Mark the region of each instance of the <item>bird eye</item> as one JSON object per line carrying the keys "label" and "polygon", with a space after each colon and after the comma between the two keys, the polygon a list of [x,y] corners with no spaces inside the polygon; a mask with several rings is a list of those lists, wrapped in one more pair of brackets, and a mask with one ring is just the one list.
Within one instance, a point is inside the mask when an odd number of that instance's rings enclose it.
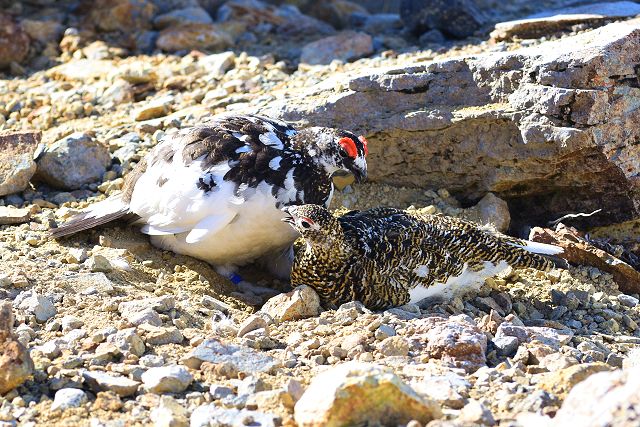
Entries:
{"label": "bird eye", "polygon": [[346,137],[342,137],[338,142],[341,147],[341,154],[345,157],[350,157],[354,159],[357,157],[357,149],[355,143],[352,138]]}
{"label": "bird eye", "polygon": [[301,221],[301,223],[302,227],[306,229],[310,228],[311,225],[307,222],[305,221]]}
{"label": "bird eye", "polygon": [[313,224],[314,226],[314,221],[309,218],[304,217],[299,219],[301,220],[299,221],[300,225],[301,226],[305,229],[309,229]]}

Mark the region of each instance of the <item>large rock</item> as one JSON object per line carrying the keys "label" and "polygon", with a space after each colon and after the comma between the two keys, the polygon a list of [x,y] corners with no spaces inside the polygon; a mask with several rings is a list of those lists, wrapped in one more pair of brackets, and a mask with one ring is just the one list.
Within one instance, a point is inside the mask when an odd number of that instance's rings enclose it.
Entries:
{"label": "large rock", "polygon": [[160,34],[156,42],[157,47],[165,51],[172,52],[182,50],[202,49],[207,50],[222,50],[232,45],[233,41],[230,35],[222,29],[214,24],[192,23],[174,27],[170,27],[160,32]]}
{"label": "large rock", "polygon": [[33,363],[26,348],[16,338],[13,333],[13,327],[14,319],[11,304],[6,301],[0,304],[0,396],[20,385],[30,377],[33,371],[34,367]]}
{"label": "large rock", "polygon": [[[640,214],[640,144],[640,116],[637,65],[640,60],[640,19],[608,25],[587,33],[514,51],[447,59],[442,62],[408,64],[402,68],[371,72],[349,79],[350,75],[337,74],[316,86],[287,94],[287,99],[273,101],[261,108],[262,112],[290,120],[348,129],[365,134],[370,142],[369,168],[370,180],[414,187],[445,188],[466,201],[478,200],[490,191],[509,203],[513,221],[546,221],[567,213],[588,212],[607,206],[607,214],[584,219],[592,224],[618,222]],[[349,80],[349,89],[336,92],[336,84]]]}
{"label": "large rock", "polygon": [[97,29],[104,31],[114,31],[133,32],[150,28],[152,19],[156,12],[156,8],[152,2],[147,0],[85,0],[82,2],[87,3],[86,8],[89,9],[89,21],[94,24]]}
{"label": "large rock", "polygon": [[375,424],[388,425],[406,424],[413,419],[425,424],[442,416],[439,406],[434,402],[421,397],[393,373],[380,366],[357,362],[350,362],[330,369],[314,378],[312,382],[295,406],[294,414],[295,420],[301,427],[357,425]]}
{"label": "large rock", "polygon": [[[571,425],[589,427],[609,426],[614,427],[636,426],[640,424],[640,368],[636,368],[596,373],[575,386],[568,395],[561,408],[551,422],[544,424],[550,426],[564,426]],[[530,423],[531,426],[541,424]]]}
{"label": "large rock", "polygon": [[538,13],[519,20],[497,23],[491,37],[497,41],[510,39],[515,37],[522,38],[536,38],[562,31],[566,31],[579,24],[593,27],[602,25],[608,20],[627,18],[640,14],[640,5],[630,1],[611,2],[590,4],[575,7],[559,9]]}
{"label": "large rock", "polygon": [[448,35],[458,38],[463,38],[471,35],[478,30],[484,21],[483,15],[472,0],[427,1],[421,0],[402,0],[400,8],[400,14],[407,28],[412,32],[416,34],[420,34],[432,29],[437,29]]}
{"label": "large rock", "polygon": [[350,31],[345,31],[333,36],[326,37],[308,44],[303,47],[300,58],[300,62],[312,65],[325,64],[329,64],[334,60],[349,61],[369,55],[373,52],[373,42],[371,36],[365,33]]}
{"label": "large rock", "polygon": [[56,142],[48,148],[37,160],[37,177],[41,180],[54,187],[67,190],[78,190],[82,185],[95,182],[100,180],[111,162],[109,150],[106,146],[96,141],[89,134],[79,133],[74,133]]}
{"label": "large rock", "polygon": [[16,193],[24,190],[28,187],[30,179],[36,173],[36,164],[33,158],[41,138],[41,132],[2,132],[0,135],[0,196]]}
{"label": "large rock", "polygon": [[7,15],[0,13],[0,69],[7,67],[13,62],[19,63],[26,59],[29,51],[30,39],[26,32]]}

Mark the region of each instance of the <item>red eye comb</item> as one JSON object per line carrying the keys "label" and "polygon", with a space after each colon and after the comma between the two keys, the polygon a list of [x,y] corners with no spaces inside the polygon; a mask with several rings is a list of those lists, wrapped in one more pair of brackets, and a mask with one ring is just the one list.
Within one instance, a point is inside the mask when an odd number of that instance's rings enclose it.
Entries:
{"label": "red eye comb", "polygon": [[359,141],[363,144],[365,157],[369,153],[368,146],[368,142],[365,137],[361,135],[361,136],[358,137]]}
{"label": "red eye comb", "polygon": [[355,143],[352,138],[346,137],[342,137],[338,142],[341,146],[346,152],[348,156],[352,158],[356,158],[357,156],[357,149]]}

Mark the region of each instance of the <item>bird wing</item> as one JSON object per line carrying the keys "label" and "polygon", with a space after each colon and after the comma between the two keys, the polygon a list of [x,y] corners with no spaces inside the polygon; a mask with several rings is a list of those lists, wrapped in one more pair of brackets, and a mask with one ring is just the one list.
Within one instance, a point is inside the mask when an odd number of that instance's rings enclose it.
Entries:
{"label": "bird wing", "polygon": [[279,178],[270,166],[271,160],[278,156],[289,143],[289,138],[296,131],[285,123],[257,116],[225,115],[205,124],[184,130],[168,136],[147,156],[145,171],[139,175],[129,192],[131,211],[139,215],[147,226],[143,231],[153,234],[170,234],[195,230],[188,240],[198,241],[210,233],[224,228],[237,214],[242,203],[261,182],[272,184],[270,180]]}

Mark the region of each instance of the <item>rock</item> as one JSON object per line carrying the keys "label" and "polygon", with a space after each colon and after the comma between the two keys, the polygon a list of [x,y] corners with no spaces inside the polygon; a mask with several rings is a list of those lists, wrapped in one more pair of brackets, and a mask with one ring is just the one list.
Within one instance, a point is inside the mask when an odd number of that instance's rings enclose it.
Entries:
{"label": "rock", "polygon": [[105,273],[112,272],[113,268],[109,260],[105,257],[101,255],[94,255],[89,258],[87,262],[87,266],[91,272],[101,272]]}
{"label": "rock", "polygon": [[0,12],[0,69],[6,68],[13,62],[20,63],[26,59],[29,51],[30,41],[28,34],[24,31],[22,27],[14,22],[9,15]]}
{"label": "rock", "polygon": [[44,20],[22,19],[20,25],[32,40],[45,44],[52,42],[57,42],[59,41],[64,30],[64,27],[58,22],[51,20]]}
{"label": "rock", "polygon": [[640,368],[634,368],[609,372],[595,373],[576,385],[567,396],[562,406],[554,418],[550,426],[576,425],[591,427],[606,425],[611,426],[626,426],[637,425],[640,420]]}
{"label": "rock", "polygon": [[518,348],[520,344],[518,338],[511,336],[503,336],[499,337],[495,337],[492,341],[497,350],[499,355],[504,356],[509,356],[514,354]]}
{"label": "rock", "polygon": [[310,7],[301,8],[302,12],[329,24],[336,28],[342,29],[350,26],[350,18],[355,14],[366,17],[368,14],[367,9],[357,3],[346,0],[332,0],[334,1],[322,2],[314,2],[309,5]]}
{"label": "rock", "polygon": [[573,366],[557,371],[546,374],[542,380],[538,383],[538,387],[546,391],[555,395],[561,399],[564,399],[574,386],[597,372],[609,371],[614,368],[602,362],[596,362],[594,363],[585,363]]}
{"label": "rock", "polygon": [[310,43],[303,47],[300,58],[300,62],[312,65],[327,64],[336,59],[346,62],[370,55],[373,51],[373,44],[371,36],[365,33],[349,31],[345,31],[334,36],[330,36]]}
{"label": "rock", "polygon": [[163,14],[156,16],[153,21],[155,27],[159,29],[163,29],[168,27],[185,25],[188,24],[212,24],[213,22],[210,15],[205,10],[200,7],[188,7],[190,8],[179,9]]}
{"label": "rock", "polygon": [[488,224],[492,224],[498,231],[507,232],[509,228],[511,219],[507,202],[499,198],[492,193],[487,193],[476,205],[471,208],[465,210],[462,215],[465,218],[476,222],[483,225]]}
{"label": "rock", "polygon": [[213,339],[207,339],[183,359],[183,364],[193,369],[199,369],[201,364],[205,362],[216,364],[220,364],[229,363],[236,371],[252,374],[259,372],[263,372],[267,373],[271,372],[281,364],[278,361],[270,356],[243,346],[238,346],[231,344],[225,344]]}
{"label": "rock", "polygon": [[357,362],[349,362],[333,368],[316,376],[295,406],[294,413],[295,421],[302,427],[350,425],[373,423],[392,425],[404,424],[414,419],[424,424],[443,415],[436,403],[420,397],[396,375],[380,366]]}
{"label": "rock", "polygon": [[217,78],[223,77],[227,71],[233,68],[235,64],[236,56],[233,51],[226,52],[204,56],[198,59],[198,64],[206,71],[207,75]]}
{"label": "rock", "polygon": [[151,411],[150,416],[151,419],[154,423],[154,427],[187,427],[189,424],[188,420],[189,420],[187,409],[180,405],[173,397],[167,396],[161,396],[159,405]]}
{"label": "rock", "polygon": [[458,418],[458,420],[464,423],[469,423],[475,425],[492,426],[496,424],[495,420],[490,410],[476,400],[470,400],[462,409]]}
{"label": "rock", "polygon": [[[590,226],[624,221],[640,214],[640,194],[634,173],[638,168],[635,142],[640,138],[640,110],[635,108],[636,89],[628,86],[626,78],[635,81],[634,67],[640,60],[640,21],[628,21],[606,25],[594,31],[511,51],[453,58],[431,63],[408,63],[393,70],[364,72],[348,81],[349,90],[335,92],[335,83],[345,80],[343,74],[313,87],[281,95],[258,109],[260,113],[306,124],[350,129],[367,137],[370,153],[367,158],[370,181],[408,187],[447,188],[454,196],[467,202],[479,200],[490,191],[510,206],[512,227],[522,224],[543,223],[571,212],[590,212],[607,205],[607,214],[580,219],[580,223]],[[362,118],[361,111],[386,111]],[[610,90],[621,96],[609,97]],[[616,156],[606,154],[620,151]]]}
{"label": "rock", "polygon": [[113,31],[134,32],[143,29],[147,29],[151,27],[151,21],[156,12],[153,2],[146,0],[97,0],[91,4],[89,16],[90,21],[101,31]]}
{"label": "rock", "polygon": [[151,392],[156,393],[179,393],[184,391],[190,385],[193,380],[193,375],[184,366],[174,365],[161,367],[151,368],[142,375],[142,380],[146,389]]}
{"label": "rock", "polygon": [[99,371],[83,371],[82,376],[91,389],[95,392],[104,391],[111,391],[122,397],[130,396],[136,393],[140,384],[138,381],[134,381],[122,376],[115,376]]}
{"label": "rock", "polygon": [[65,388],[58,390],[55,394],[54,400],[51,406],[51,411],[60,410],[64,410],[70,408],[74,408],[79,407],[86,403],[88,399],[84,391],[79,389],[71,388]]}
{"label": "rock", "polygon": [[629,295],[621,294],[617,296],[618,301],[624,306],[632,308],[638,305],[639,301],[639,299],[631,296]]}
{"label": "rock", "polygon": [[415,348],[426,350],[431,358],[436,358],[457,367],[464,368],[467,372],[472,372],[486,364],[487,337],[478,327],[468,322],[460,316],[453,316],[447,319],[439,317],[431,317],[420,319],[415,323],[415,332],[410,338]]}
{"label": "rock", "polygon": [[473,1],[467,0],[456,0],[445,2],[426,2],[418,0],[402,0],[400,8],[400,13],[407,29],[417,35],[432,29],[437,29],[452,37],[459,38],[464,38],[470,36],[481,27],[484,21],[483,14],[475,5]]}
{"label": "rock", "polygon": [[565,250],[560,256],[573,264],[593,266],[604,272],[610,273],[619,287],[621,291],[628,293],[640,293],[640,272],[636,270],[628,264],[603,250],[599,249],[592,245],[581,236],[578,231],[570,227],[559,225],[555,231],[538,227],[534,227],[531,231],[529,238],[534,241],[553,244],[561,247]]}
{"label": "rock", "polygon": [[296,320],[319,315],[321,311],[320,300],[316,292],[309,286],[303,285],[297,287],[289,293],[276,295],[267,301],[259,311],[265,313],[271,317],[276,322],[282,322],[290,320]]}
{"label": "rock", "polygon": [[28,351],[23,344],[18,341],[13,333],[13,329],[14,319],[11,304],[6,301],[0,302],[0,395],[4,395],[22,384],[33,374],[34,366]]}
{"label": "rock", "polygon": [[131,115],[132,119],[138,121],[143,121],[161,117],[166,116],[169,112],[169,106],[166,101],[161,99],[149,102],[131,111]]}
{"label": "rock", "polygon": [[519,20],[497,23],[490,37],[496,41],[509,40],[515,37],[522,39],[538,38],[563,31],[571,31],[574,26],[580,24],[584,26],[595,27],[602,25],[608,20],[627,18],[640,14],[640,5],[630,1],[620,1],[616,2],[596,3],[575,7],[551,10],[535,14]]}
{"label": "rock", "polygon": [[412,384],[412,386],[419,394],[437,402],[442,405],[455,409],[461,409],[465,404],[465,400],[461,394],[468,394],[468,389],[471,389],[471,384],[461,377],[452,373],[444,375],[432,376],[425,376],[422,381]]}
{"label": "rock", "polygon": [[190,416],[190,427],[207,427],[212,425],[231,426],[240,426],[249,424],[264,427],[276,427],[281,425],[281,420],[278,416],[257,411],[220,408],[215,404],[210,404],[197,407]]}
{"label": "rock", "polygon": [[573,332],[569,329],[560,330],[546,327],[534,327],[520,326],[510,322],[506,321],[499,326],[495,336],[496,339],[501,339],[507,337],[515,337],[519,344],[534,341],[534,340],[553,348],[558,349],[569,342],[573,336]]}
{"label": "rock", "polygon": [[233,42],[232,38],[221,28],[213,24],[188,24],[177,27],[170,27],[161,31],[155,45],[160,49],[170,52],[198,49],[201,50],[221,50],[232,46]]}
{"label": "rock", "polygon": [[57,311],[50,299],[37,293],[34,291],[24,291],[17,296],[13,303],[14,307],[16,307],[34,315],[37,321],[43,323],[47,321],[57,313]]}
{"label": "rock", "polygon": [[58,80],[75,81],[88,81],[103,78],[113,72],[115,68],[112,62],[108,60],[102,60],[80,59],[59,65],[46,71],[47,76]]}
{"label": "rock", "polygon": [[386,356],[407,356],[409,349],[409,344],[405,338],[400,336],[392,336],[385,339],[378,344],[378,351],[382,354]]}
{"label": "rock", "polygon": [[145,345],[141,337],[136,332],[135,328],[126,328],[128,329],[123,329],[114,334],[108,335],[106,342],[113,345],[125,355],[129,353],[139,357],[143,355],[145,350]]}
{"label": "rock", "polygon": [[173,296],[166,295],[168,296],[155,297],[123,302],[118,305],[118,310],[122,316],[126,318],[150,308],[159,312],[167,312],[171,310],[175,307],[175,300]]}
{"label": "rock", "polygon": [[272,28],[274,32],[286,37],[305,36],[312,34],[316,36],[332,34],[336,32],[332,26],[319,20],[304,14],[296,7],[292,5],[284,5],[276,8],[261,1],[251,0],[229,0],[217,10],[217,21],[230,23],[235,22],[240,22],[244,24],[248,27],[253,27],[258,23],[268,28]]}
{"label": "rock", "polygon": [[172,343],[175,344],[180,344],[184,339],[184,337],[178,328],[174,326],[168,327],[158,327],[148,324],[141,324],[138,328],[144,335],[145,340],[148,344],[155,345],[163,345]]}
{"label": "rock", "polygon": [[257,315],[252,315],[246,319],[238,328],[237,336],[242,337],[248,333],[257,329],[264,329],[268,328],[268,324],[266,320],[262,317]]}
{"label": "rock", "polygon": [[19,209],[11,207],[0,206],[0,225],[6,225],[19,224],[24,223],[29,221],[31,217],[31,211],[28,209]]}
{"label": "rock", "polygon": [[135,326],[138,326],[144,324],[148,324],[154,326],[162,326],[162,320],[157,312],[150,308],[146,308],[141,311],[137,312],[130,312],[128,316],[125,316],[128,322]]}
{"label": "rock", "polygon": [[111,158],[108,148],[95,140],[88,134],[76,132],[56,142],[45,150],[43,154],[37,159],[37,178],[54,187],[67,190],[78,190],[82,185],[92,183],[100,180],[111,162]]}
{"label": "rock", "polygon": [[62,332],[66,332],[80,328],[84,325],[84,322],[78,318],[72,315],[65,315],[61,320]]}
{"label": "rock", "polygon": [[[33,158],[41,139],[41,133],[28,131],[16,132],[2,131],[0,134],[0,196],[16,193],[25,190],[28,186],[30,180],[36,171],[36,164]],[[0,47],[2,43],[0,34]],[[0,22],[0,29],[2,25]]]}

